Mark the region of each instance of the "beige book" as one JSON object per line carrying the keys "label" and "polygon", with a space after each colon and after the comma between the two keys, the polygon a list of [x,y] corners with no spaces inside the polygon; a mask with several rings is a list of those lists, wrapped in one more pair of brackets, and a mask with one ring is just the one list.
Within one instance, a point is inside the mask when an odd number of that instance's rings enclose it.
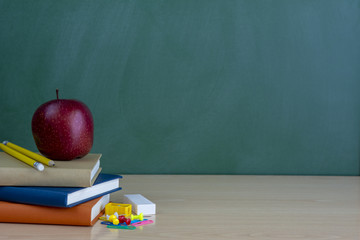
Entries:
{"label": "beige book", "polygon": [[44,171],[38,171],[34,168],[20,161],[4,152],[0,152],[0,186],[48,186],[55,187],[53,186],[64,187],[91,187],[101,170],[100,163],[101,154],[87,154],[85,157],[68,161],[55,161],[56,165],[52,167],[45,166]]}

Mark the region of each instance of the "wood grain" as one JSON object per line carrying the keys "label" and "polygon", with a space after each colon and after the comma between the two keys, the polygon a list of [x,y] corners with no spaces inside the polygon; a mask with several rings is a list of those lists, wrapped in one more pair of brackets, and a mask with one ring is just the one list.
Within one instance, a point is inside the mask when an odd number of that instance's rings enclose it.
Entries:
{"label": "wood grain", "polygon": [[256,240],[303,240],[307,239],[318,240],[332,239],[341,240],[354,240],[360,238],[360,177],[306,176],[256,176],[168,175],[126,175],[122,182],[123,190],[112,195],[110,200],[121,203],[123,194],[128,193],[140,193],[155,203],[157,207],[157,214],[149,219],[155,220],[154,224],[140,227],[135,230],[109,229],[97,222],[94,227],[82,227],[0,223],[0,239],[102,239],[106,240],[123,238],[124,239],[233,239]]}

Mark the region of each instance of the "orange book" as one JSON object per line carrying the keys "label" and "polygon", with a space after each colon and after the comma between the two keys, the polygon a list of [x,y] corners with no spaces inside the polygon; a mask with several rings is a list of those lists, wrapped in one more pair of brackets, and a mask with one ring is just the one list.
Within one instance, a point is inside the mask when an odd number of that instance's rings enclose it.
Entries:
{"label": "orange book", "polygon": [[81,204],[71,208],[64,208],[40,206],[15,203],[0,201],[0,222],[15,223],[25,223],[48,224],[73,225],[92,226],[104,212],[105,205],[109,203],[110,195],[108,194],[103,196]]}

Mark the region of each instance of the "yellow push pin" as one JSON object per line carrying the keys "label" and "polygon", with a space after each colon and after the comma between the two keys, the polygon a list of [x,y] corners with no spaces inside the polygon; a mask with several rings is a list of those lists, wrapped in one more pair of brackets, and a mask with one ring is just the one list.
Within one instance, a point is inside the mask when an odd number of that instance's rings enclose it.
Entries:
{"label": "yellow push pin", "polygon": [[144,221],[143,220],[143,213],[138,214],[140,215],[134,215],[132,213],[130,217],[131,221],[136,220]]}
{"label": "yellow push pin", "polygon": [[112,225],[118,225],[119,224],[119,220],[117,219],[113,219],[112,223],[114,224]]}
{"label": "yellow push pin", "polygon": [[111,222],[114,222],[112,221],[118,218],[114,215],[111,215],[108,220]]}

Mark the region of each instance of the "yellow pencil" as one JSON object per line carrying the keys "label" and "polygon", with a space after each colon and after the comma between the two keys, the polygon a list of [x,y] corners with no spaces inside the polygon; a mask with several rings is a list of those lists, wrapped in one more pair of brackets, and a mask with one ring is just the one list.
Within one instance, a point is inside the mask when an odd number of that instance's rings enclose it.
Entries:
{"label": "yellow pencil", "polygon": [[8,147],[2,143],[0,143],[0,149],[1,149],[8,154],[29,165],[40,171],[43,171],[44,169],[44,165],[39,162],[35,161],[35,160],[28,157]]}
{"label": "yellow pencil", "polygon": [[3,141],[3,144],[25,155],[31,158],[48,166],[55,166],[55,162],[54,161],[47,158],[36,153],[30,151],[26,149],[12,143],[7,141]]}

